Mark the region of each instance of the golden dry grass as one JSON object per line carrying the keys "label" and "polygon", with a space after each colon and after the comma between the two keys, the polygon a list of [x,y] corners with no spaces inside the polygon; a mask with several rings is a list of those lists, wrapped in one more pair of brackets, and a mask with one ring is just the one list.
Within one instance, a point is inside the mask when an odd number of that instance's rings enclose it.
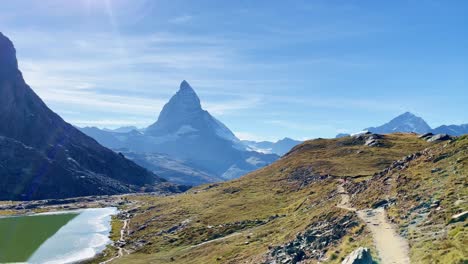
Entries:
{"label": "golden dry grass", "polygon": [[[218,184],[200,186],[184,194],[165,197],[141,196],[130,196],[129,199],[142,204],[131,221],[130,249],[133,245],[143,241],[145,245],[136,252],[118,259],[116,263],[260,263],[270,247],[283,244],[291,240],[324,215],[338,215],[348,213],[335,207],[340,197],[336,194],[337,181],[335,177],[348,176],[367,178],[388,166],[394,161],[431,145],[413,134],[390,134],[382,138],[383,146],[377,147],[368,147],[350,137],[338,139],[320,139],[308,141],[295,148],[290,154],[269,166],[232,181]],[[360,245],[372,247],[371,238],[365,229],[360,233],[350,233],[329,248],[328,257],[334,263],[339,263],[344,256]],[[313,178],[314,175],[333,175],[324,179]]]}

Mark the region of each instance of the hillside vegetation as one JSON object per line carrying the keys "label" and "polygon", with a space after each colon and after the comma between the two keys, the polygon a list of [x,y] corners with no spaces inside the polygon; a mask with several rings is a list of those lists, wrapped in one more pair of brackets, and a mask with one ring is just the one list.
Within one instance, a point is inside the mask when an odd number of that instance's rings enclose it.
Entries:
{"label": "hillside vegetation", "polygon": [[466,222],[466,217],[468,210],[467,200],[468,194],[467,170],[468,160],[468,136],[464,135],[452,141],[445,141],[415,153],[396,162],[388,170],[377,175],[367,182],[358,184],[349,184],[349,189],[354,189],[355,195],[353,201],[362,208],[375,207],[378,202],[387,204],[390,219],[400,227],[400,232],[408,238],[410,245],[410,256],[413,263],[467,263],[468,259],[468,230]]}
{"label": "hillside vegetation", "polygon": [[[357,217],[355,213],[335,206],[341,201],[337,190],[340,184],[339,179],[347,178],[344,185],[352,197],[353,207],[370,208],[382,199],[388,206],[388,199],[393,201],[388,213],[401,228],[403,235],[420,237],[416,239],[410,238],[412,260],[431,257],[443,261],[447,254],[427,253],[428,245],[423,234],[407,231],[410,218],[405,216],[409,206],[413,205],[416,198],[412,193],[417,193],[420,201],[438,199],[443,212],[443,221],[434,225],[434,229],[445,229],[452,215],[464,210],[466,195],[466,146],[468,139],[463,137],[453,141],[430,143],[414,134],[396,134],[382,135],[368,134],[359,136],[336,139],[319,139],[307,141],[293,149],[281,159],[273,164],[230,182],[200,186],[184,194],[164,197],[140,196],[128,196],[133,205],[121,208],[130,216],[128,234],[125,239],[124,251],[128,253],[113,261],[117,263],[294,263],[314,263],[318,261],[330,263],[341,263],[344,257],[360,246],[370,248],[373,258],[378,260],[372,237],[364,222]],[[395,161],[417,152],[434,153],[435,159],[445,151],[456,154],[427,164],[422,161],[408,167],[406,177],[414,185],[389,187],[387,182],[382,181],[382,171],[395,165]],[[441,241],[441,250],[466,244],[466,232],[463,222],[449,228],[449,237]],[[466,259],[466,254],[461,247],[452,259]],[[425,192],[436,183],[441,192]],[[449,210],[447,204],[459,204]],[[416,185],[419,181],[428,181],[424,184]],[[398,197],[398,202],[387,198]],[[445,173],[450,174],[459,175],[444,177]],[[398,194],[405,191],[409,194]],[[385,187],[385,192],[379,192]],[[435,167],[440,168],[432,172]]]}

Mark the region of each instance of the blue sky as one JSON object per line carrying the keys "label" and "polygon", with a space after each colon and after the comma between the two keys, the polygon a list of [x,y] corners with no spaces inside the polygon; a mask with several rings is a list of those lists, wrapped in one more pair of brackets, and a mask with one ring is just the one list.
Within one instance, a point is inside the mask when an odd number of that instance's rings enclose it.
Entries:
{"label": "blue sky", "polygon": [[163,105],[177,89],[183,78],[190,82],[201,98],[203,107],[224,123],[241,138],[273,140],[287,136],[300,139],[320,137],[331,137],[340,132],[354,132],[366,127],[378,125],[408,110],[421,116],[431,125],[468,123],[467,99],[468,95],[468,1],[458,1],[213,1],[144,0],[98,1],[87,0],[65,1],[57,0],[29,1],[3,1],[0,13],[0,30],[14,41],[20,65],[26,80],[48,105],[68,122],[80,126],[117,127],[127,125],[146,126],[155,121]]}

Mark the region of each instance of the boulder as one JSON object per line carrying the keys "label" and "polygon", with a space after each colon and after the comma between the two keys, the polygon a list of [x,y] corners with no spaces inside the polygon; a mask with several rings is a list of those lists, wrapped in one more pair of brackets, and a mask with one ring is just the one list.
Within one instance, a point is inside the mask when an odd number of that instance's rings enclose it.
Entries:
{"label": "boulder", "polygon": [[355,250],[346,257],[342,262],[342,264],[372,264],[373,262],[372,255],[371,257],[370,250],[367,248],[359,247],[359,248]]}
{"label": "boulder", "polygon": [[364,145],[371,147],[377,146],[381,146],[382,144],[381,140],[379,139],[382,139],[382,136],[378,134],[374,134],[367,132],[369,133],[365,133],[367,134],[362,135],[363,140],[365,140]]}
{"label": "boulder", "polygon": [[464,212],[454,215],[451,217],[451,221],[450,222],[452,223],[464,221],[467,217],[468,215],[468,211],[464,211]]}
{"label": "boulder", "polygon": [[429,132],[430,133],[425,133],[419,136],[419,138],[421,138],[427,140],[434,136],[434,134]]}
{"label": "boulder", "polygon": [[452,139],[452,137],[446,134],[438,134],[431,136],[426,139],[428,142],[443,141]]}

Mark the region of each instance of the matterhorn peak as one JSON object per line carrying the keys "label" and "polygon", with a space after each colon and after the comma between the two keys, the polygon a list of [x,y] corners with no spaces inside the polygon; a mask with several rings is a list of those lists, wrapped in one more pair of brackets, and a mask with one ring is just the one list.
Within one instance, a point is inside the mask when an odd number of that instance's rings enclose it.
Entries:
{"label": "matterhorn peak", "polygon": [[165,133],[172,130],[177,129],[181,126],[194,119],[200,118],[204,112],[201,106],[200,100],[196,93],[187,81],[185,80],[181,82],[179,90],[173,95],[169,101],[163,108],[156,123],[148,127],[147,132],[151,134]]}
{"label": "matterhorn peak", "polygon": [[170,100],[168,104],[169,105],[174,105],[178,108],[180,109],[193,110],[197,110],[201,109],[201,105],[199,97],[187,81],[183,80],[180,85],[180,87],[178,91]]}
{"label": "matterhorn peak", "polygon": [[193,89],[189,83],[185,80],[183,80],[180,85],[180,90],[192,90],[193,92]]}

